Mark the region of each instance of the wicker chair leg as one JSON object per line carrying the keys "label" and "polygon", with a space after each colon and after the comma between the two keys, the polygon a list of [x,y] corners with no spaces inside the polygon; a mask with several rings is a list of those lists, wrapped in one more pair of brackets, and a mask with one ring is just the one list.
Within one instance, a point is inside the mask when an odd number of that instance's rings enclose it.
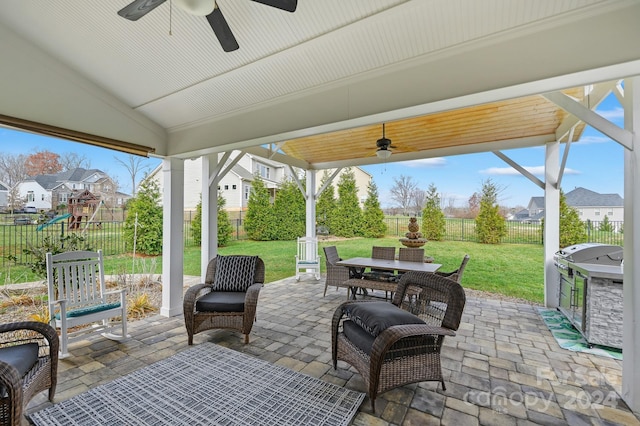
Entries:
{"label": "wicker chair leg", "polygon": [[444,380],[441,381],[441,382],[443,389],[443,391],[446,391],[446,388]]}
{"label": "wicker chair leg", "polygon": [[247,344],[249,343],[249,334],[245,334],[245,336],[244,343]]}
{"label": "wicker chair leg", "polygon": [[188,335],[188,345],[193,345],[193,336],[190,332]]}
{"label": "wicker chair leg", "polygon": [[48,392],[48,400],[51,402],[53,402],[55,394],[55,387],[51,387]]}

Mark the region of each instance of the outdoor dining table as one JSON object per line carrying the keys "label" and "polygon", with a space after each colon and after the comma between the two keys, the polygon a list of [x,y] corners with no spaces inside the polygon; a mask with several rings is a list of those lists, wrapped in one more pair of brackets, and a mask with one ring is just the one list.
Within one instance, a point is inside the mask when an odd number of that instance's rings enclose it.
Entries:
{"label": "outdoor dining table", "polygon": [[357,288],[379,290],[387,292],[394,292],[397,286],[397,282],[366,279],[361,278],[361,271],[366,268],[372,268],[378,270],[382,270],[402,272],[418,271],[419,272],[435,272],[443,265],[435,263],[429,263],[382,259],[363,257],[357,257],[338,261],[336,265],[348,267],[351,272],[351,278],[344,283],[349,289],[348,295],[350,294],[355,298]]}

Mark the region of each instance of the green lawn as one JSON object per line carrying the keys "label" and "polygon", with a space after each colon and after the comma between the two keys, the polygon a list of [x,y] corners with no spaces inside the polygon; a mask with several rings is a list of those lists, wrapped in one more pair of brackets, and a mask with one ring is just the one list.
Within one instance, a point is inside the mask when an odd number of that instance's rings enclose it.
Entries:
{"label": "green lawn", "polygon": [[[463,283],[464,287],[522,298],[539,303],[543,303],[543,247],[538,245],[521,244],[486,245],[470,242],[447,242],[428,242],[425,246],[425,253],[435,258],[435,263],[441,263],[443,271],[457,269],[465,253],[471,257],[464,274]],[[270,282],[295,275],[295,263],[296,245],[295,241],[232,241],[229,246],[220,248],[219,253],[225,255],[236,254],[259,255],[266,262],[266,281]],[[380,245],[402,247],[396,237],[378,239],[366,239],[362,238],[334,241],[320,241],[320,253],[323,246],[336,245],[342,258],[370,256],[372,245]],[[131,273],[133,266],[131,255],[108,256],[105,260],[105,274]],[[39,280],[27,268],[15,266],[0,277],[2,283],[13,283]],[[162,260],[160,256],[151,258],[137,258],[135,264],[135,273],[162,274]],[[200,248],[185,248],[184,270],[186,275],[200,275]]]}

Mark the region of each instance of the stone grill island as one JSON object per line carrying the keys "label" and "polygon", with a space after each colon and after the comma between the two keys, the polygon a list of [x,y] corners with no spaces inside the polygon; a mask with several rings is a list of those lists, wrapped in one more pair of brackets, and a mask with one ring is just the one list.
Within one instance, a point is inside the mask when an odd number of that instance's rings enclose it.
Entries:
{"label": "stone grill island", "polygon": [[583,335],[589,344],[606,346],[622,350],[623,308],[623,294],[622,247],[595,243],[583,243],[564,248],[556,253],[556,265],[560,275],[559,309]]}

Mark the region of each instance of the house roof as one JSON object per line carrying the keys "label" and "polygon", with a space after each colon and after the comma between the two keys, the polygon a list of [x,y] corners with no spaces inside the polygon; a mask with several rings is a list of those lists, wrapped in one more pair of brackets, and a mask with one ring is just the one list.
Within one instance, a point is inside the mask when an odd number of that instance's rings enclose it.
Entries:
{"label": "house roof", "polygon": [[44,174],[35,176],[28,180],[36,181],[40,186],[46,190],[52,190],[62,184],[69,182],[83,182],[95,175],[95,174],[104,175],[104,172],[98,169],[91,169],[77,168],[75,169],[69,170],[54,174]]}
{"label": "house roof", "polygon": [[320,169],[380,162],[375,153],[382,123],[388,123],[387,136],[396,147],[388,162],[532,146],[579,137],[583,127],[556,102],[568,96],[593,107],[623,78],[640,74],[640,2],[625,0],[562,0],[527,2],[527,8],[511,0],[480,0],[472,2],[406,0],[300,1],[294,13],[283,12],[251,0],[221,0],[217,1],[241,47],[231,54],[222,51],[206,20],[176,9],[170,18],[171,2],[164,2],[137,22],[127,21],[116,13],[132,0],[94,2],[23,0],[3,3],[0,19],[0,53],[4,61],[0,73],[0,123],[57,136],[125,149],[123,144],[135,145],[145,152],[184,158],[238,149],[302,168]]}
{"label": "house roof", "polygon": [[544,209],[545,205],[544,198],[544,196],[539,196],[537,197],[531,197],[528,207],[529,210],[540,209]]}
{"label": "house roof", "polygon": [[623,207],[624,203],[623,198],[617,194],[602,194],[580,187],[578,187],[573,190],[565,194],[567,204],[574,207]]}

